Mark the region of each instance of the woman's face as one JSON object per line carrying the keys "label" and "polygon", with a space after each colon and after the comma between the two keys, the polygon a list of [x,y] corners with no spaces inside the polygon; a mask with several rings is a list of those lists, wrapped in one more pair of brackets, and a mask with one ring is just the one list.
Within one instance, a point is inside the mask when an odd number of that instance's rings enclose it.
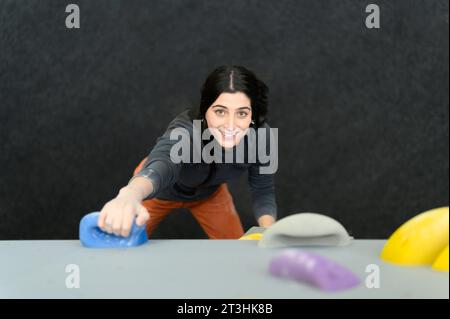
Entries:
{"label": "woman's face", "polygon": [[231,148],[238,144],[247,131],[251,123],[252,115],[251,102],[247,95],[241,92],[237,92],[233,93],[221,93],[208,109],[205,115],[207,125],[213,135],[222,147],[227,148]]}

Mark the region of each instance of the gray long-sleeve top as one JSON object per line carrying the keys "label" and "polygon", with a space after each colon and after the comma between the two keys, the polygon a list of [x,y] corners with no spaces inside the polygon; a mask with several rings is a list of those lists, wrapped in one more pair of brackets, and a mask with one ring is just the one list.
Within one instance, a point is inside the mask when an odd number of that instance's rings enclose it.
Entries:
{"label": "gray long-sleeve top", "polygon": [[[171,149],[180,139],[170,139],[171,132],[176,128],[185,128],[192,142],[193,134],[193,122],[188,111],[183,111],[171,122],[163,135],[157,139],[156,144],[152,149],[143,167],[135,176],[143,176],[149,178],[152,182],[154,189],[147,199],[155,197],[159,199],[179,201],[190,201],[206,199],[218,189],[219,185],[240,176],[247,171],[249,184],[252,196],[252,206],[256,219],[263,215],[271,215],[276,219],[277,209],[275,195],[273,174],[261,174],[259,166],[264,166],[258,158],[254,161],[249,160],[248,156],[240,163],[225,163],[224,156],[221,163],[205,163],[202,158],[200,163],[192,163],[194,149],[191,148],[190,161],[178,163],[174,163],[171,159],[170,154]],[[249,140],[246,136],[240,141],[248,147]],[[269,134],[267,134],[267,151],[269,151]],[[266,122],[262,128],[271,129]],[[256,153],[258,152],[258,143],[255,143]],[[208,143],[202,142],[201,147]]]}

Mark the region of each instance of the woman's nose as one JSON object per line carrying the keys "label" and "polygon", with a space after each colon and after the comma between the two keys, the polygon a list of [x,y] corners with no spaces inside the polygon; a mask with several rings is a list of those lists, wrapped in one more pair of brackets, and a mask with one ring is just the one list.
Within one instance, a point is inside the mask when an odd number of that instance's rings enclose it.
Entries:
{"label": "woman's nose", "polygon": [[230,130],[234,130],[234,120],[232,116],[229,116],[226,121],[225,126],[226,129],[232,131]]}

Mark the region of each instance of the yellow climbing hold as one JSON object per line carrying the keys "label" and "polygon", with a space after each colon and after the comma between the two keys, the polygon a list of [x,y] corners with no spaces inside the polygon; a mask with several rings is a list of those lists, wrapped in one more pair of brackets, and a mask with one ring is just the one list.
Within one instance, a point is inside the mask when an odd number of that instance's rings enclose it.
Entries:
{"label": "yellow climbing hold", "polygon": [[262,238],[263,234],[261,233],[251,233],[253,234],[249,234],[244,236],[239,239],[241,240],[260,240]]}
{"label": "yellow climbing hold", "polygon": [[441,271],[449,271],[449,246],[447,246],[439,255],[435,261],[434,262],[432,266],[433,269]]}
{"label": "yellow climbing hold", "polygon": [[[424,212],[412,218],[397,229],[391,236],[387,242],[381,254],[381,258],[385,261],[396,264],[403,265],[429,265],[433,264],[439,255],[449,243],[449,207],[443,207]],[[448,249],[447,251],[447,270],[448,268]]]}

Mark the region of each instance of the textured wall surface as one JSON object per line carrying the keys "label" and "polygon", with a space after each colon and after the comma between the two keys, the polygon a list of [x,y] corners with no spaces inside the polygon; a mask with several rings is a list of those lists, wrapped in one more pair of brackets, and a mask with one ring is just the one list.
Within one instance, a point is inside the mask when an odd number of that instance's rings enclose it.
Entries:
{"label": "textured wall surface", "polygon": [[[214,1],[198,0],[157,1],[75,0],[81,10],[81,29],[65,29],[65,6],[71,2],[42,0],[0,0],[0,239],[76,239],[79,219],[86,213],[98,210],[126,184],[135,166],[145,156],[171,119],[185,107],[198,104],[201,83],[212,69],[221,64],[240,64],[252,69],[270,88],[270,125],[279,128],[279,168],[276,178],[276,192],[280,217],[303,211],[322,212],[337,219],[357,238],[385,238],[405,220],[426,209],[447,205],[449,201],[449,79],[448,0],[361,1],[357,0]],[[205,234],[187,211],[174,211],[155,232],[156,238],[205,238]],[[231,185],[235,203],[246,229],[254,224],[248,188],[244,177]],[[373,1],[381,7],[381,29],[365,28],[365,7]]]}

